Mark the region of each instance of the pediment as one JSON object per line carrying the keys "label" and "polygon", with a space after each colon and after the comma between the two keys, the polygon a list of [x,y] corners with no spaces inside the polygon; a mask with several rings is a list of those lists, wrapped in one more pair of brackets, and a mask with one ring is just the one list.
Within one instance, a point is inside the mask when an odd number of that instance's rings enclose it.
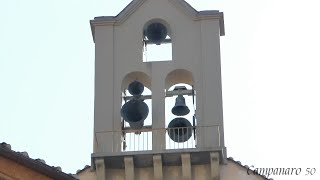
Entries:
{"label": "pediment", "polygon": [[[190,19],[196,21],[208,19],[219,19],[220,25],[220,34],[222,37],[225,33],[224,28],[224,20],[223,13],[218,11],[219,10],[214,10],[198,11],[185,1],[183,0],[167,0],[170,4],[174,6],[178,11],[180,11],[186,16]],[[118,15],[114,16],[102,16],[96,17],[92,20],[90,22],[93,36],[94,36],[95,26],[103,26],[112,25],[116,26],[120,25],[124,22],[145,3],[151,0],[132,0]]]}

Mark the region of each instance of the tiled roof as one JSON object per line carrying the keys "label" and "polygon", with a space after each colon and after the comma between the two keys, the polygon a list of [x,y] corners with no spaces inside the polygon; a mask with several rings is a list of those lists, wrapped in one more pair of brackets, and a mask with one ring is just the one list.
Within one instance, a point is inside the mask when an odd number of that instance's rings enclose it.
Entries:
{"label": "tiled roof", "polygon": [[61,167],[56,167],[47,165],[44,160],[40,159],[34,159],[30,158],[27,152],[20,152],[14,151],[11,149],[11,145],[4,142],[3,141],[0,145],[0,156],[2,156],[15,162],[32,169],[42,174],[52,178],[54,179],[65,180],[77,180],[77,179],[74,175],[70,174],[65,174],[67,173],[62,172]]}
{"label": "tiled roof", "polygon": [[78,174],[86,170],[87,169],[91,168],[91,166],[87,165],[82,169],[77,170],[76,174]]}
{"label": "tiled roof", "polygon": [[[247,171],[249,168],[251,172],[252,171],[253,172],[252,168],[251,170],[250,168],[248,165],[241,165],[243,164],[239,161],[234,160],[232,157],[227,158],[228,160],[240,166],[241,167],[246,169]],[[262,177],[267,180],[273,180],[271,177],[270,179],[265,176],[266,175],[256,174]]]}

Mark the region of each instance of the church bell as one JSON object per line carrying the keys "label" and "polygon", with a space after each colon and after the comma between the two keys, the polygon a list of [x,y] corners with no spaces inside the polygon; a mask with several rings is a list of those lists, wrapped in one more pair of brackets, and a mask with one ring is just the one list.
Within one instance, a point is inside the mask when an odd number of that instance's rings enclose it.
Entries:
{"label": "church bell", "polygon": [[121,114],[124,120],[129,123],[130,127],[134,129],[140,129],[142,128],[144,124],[144,120],[147,118],[149,111],[149,109],[146,103],[141,100],[135,99],[133,99],[124,104],[121,110]]}
{"label": "church bell", "polygon": [[168,125],[169,130],[168,131],[169,137],[175,142],[179,142],[177,143],[188,141],[192,134],[192,130],[190,127],[192,126],[190,122],[187,119],[180,117],[173,119]]}
{"label": "church bell", "polygon": [[178,97],[176,99],[175,105],[172,109],[172,113],[177,116],[183,116],[189,114],[190,110],[189,109],[186,105],[185,103],[185,99],[182,95],[178,95]]}
{"label": "church bell", "polygon": [[[190,122],[185,118],[182,117],[178,117],[174,119],[168,124],[168,134],[171,139],[175,142],[179,143],[188,141],[189,139],[192,135],[192,126]],[[184,116],[190,113],[190,111],[187,105],[186,104],[182,91],[188,89],[184,86],[175,86],[174,91],[178,92],[178,95],[175,102],[175,106],[173,107],[171,111],[174,115],[179,116]]]}
{"label": "church bell", "polygon": [[146,30],[145,35],[148,39],[151,42],[157,45],[159,45],[166,39],[167,35],[167,29],[163,24],[156,22],[157,23],[152,23],[149,25],[148,25]]}
{"label": "church bell", "polygon": [[136,80],[134,81],[133,82],[129,84],[128,89],[129,93],[133,95],[134,96],[136,96],[141,95],[144,90],[144,87],[142,83]]}
{"label": "church bell", "polygon": [[122,106],[121,111],[121,115],[125,121],[129,123],[130,127],[134,129],[140,129],[142,128],[144,124],[144,120],[147,118],[149,111],[148,105],[141,99],[140,100],[141,95],[143,92],[144,88],[143,84],[138,81],[134,81],[128,85],[128,91],[133,95],[133,99],[127,102]]}

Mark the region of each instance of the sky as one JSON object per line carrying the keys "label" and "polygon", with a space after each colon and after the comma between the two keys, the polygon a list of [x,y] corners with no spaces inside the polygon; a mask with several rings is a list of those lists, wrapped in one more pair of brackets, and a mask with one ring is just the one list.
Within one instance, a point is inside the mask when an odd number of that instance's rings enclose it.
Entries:
{"label": "sky", "polygon": [[[302,179],[306,180],[319,179],[320,173],[320,148],[318,143],[320,114],[320,86],[319,82],[320,72],[319,41],[320,43],[319,2],[315,0],[187,0],[197,10],[213,9],[224,11],[226,35],[221,38],[221,52],[225,134],[225,141],[229,156],[247,165],[262,168],[302,168],[301,175],[283,176],[269,176],[281,180]],[[0,141],[10,143],[14,151],[28,151],[30,158],[43,158],[50,166],[61,166],[64,172],[73,173],[90,163],[90,155],[92,151],[93,130],[94,48],[89,21],[96,16],[116,15],[131,1],[127,0],[116,1],[108,0],[57,0],[53,1],[31,0],[0,0]],[[318,171],[313,175],[306,175],[306,168],[314,168]]]}

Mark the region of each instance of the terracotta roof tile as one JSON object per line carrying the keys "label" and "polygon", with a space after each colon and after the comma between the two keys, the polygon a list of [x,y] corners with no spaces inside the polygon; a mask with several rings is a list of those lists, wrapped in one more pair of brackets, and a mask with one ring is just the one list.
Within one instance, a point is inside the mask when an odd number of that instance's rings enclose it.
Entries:
{"label": "terracotta roof tile", "polygon": [[65,180],[77,180],[77,179],[74,175],[70,174],[65,174],[67,173],[62,172],[61,167],[56,167],[47,165],[43,159],[34,159],[30,158],[27,152],[18,152],[11,149],[11,145],[5,142],[1,142],[3,143],[0,143],[0,156],[2,156],[6,158],[16,162],[32,169],[36,171],[54,179]]}
{"label": "terracotta roof tile", "polygon": [[78,174],[86,170],[87,169],[91,168],[91,166],[87,165],[82,169],[77,170],[76,174]]}

